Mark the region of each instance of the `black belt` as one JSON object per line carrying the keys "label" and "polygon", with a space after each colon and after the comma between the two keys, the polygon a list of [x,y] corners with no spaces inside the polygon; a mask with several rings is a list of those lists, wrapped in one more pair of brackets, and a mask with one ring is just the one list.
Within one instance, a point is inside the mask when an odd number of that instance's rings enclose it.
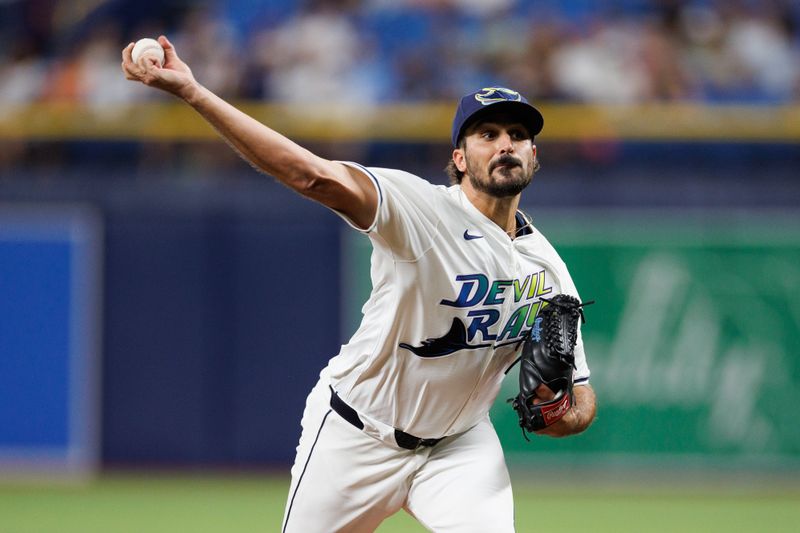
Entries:
{"label": "black belt", "polygon": [[[361,420],[356,411],[342,400],[331,386],[331,397],[330,404],[331,408],[345,420],[360,430],[364,430],[364,424]],[[431,447],[440,442],[444,438],[426,439],[420,438],[404,432],[398,429],[394,429],[394,434],[397,445],[402,448],[410,450],[414,450],[420,447]]]}

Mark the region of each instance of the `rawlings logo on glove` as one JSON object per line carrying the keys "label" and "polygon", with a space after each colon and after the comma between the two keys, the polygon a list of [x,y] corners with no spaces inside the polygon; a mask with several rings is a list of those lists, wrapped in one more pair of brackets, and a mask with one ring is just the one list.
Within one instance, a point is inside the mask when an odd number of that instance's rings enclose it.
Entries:
{"label": "rawlings logo on glove", "polygon": [[[541,309],[534,326],[524,340],[520,362],[519,383],[520,391],[517,397],[508,400],[519,416],[520,425],[527,440],[527,432],[534,432],[545,428],[561,419],[573,405],[573,372],[575,368],[574,349],[577,339],[579,320],[585,320],[582,308],[594,302],[581,303],[577,298],[562,293],[549,299],[541,299],[548,304]],[[542,385],[547,386],[556,396],[552,399],[542,402],[535,392]]]}

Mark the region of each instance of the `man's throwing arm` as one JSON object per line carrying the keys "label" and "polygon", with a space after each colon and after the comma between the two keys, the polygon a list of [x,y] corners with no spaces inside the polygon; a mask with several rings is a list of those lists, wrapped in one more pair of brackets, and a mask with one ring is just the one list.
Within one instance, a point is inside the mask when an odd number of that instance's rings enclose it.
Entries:
{"label": "man's throwing arm", "polygon": [[165,63],[163,67],[143,56],[136,64],[131,59],[132,43],[122,51],[122,68],[127,78],[169,92],[182,99],[195,109],[207,122],[213,126],[235,151],[256,168],[270,175],[297,192],[343,214],[359,227],[367,228],[374,218],[378,203],[377,191],[368,176],[360,171],[337,162],[329,161],[316,155],[234,107],[198,83],[194,78],[188,66],[178,56],[173,46],[166,37],[160,36],[159,41],[165,51]]}

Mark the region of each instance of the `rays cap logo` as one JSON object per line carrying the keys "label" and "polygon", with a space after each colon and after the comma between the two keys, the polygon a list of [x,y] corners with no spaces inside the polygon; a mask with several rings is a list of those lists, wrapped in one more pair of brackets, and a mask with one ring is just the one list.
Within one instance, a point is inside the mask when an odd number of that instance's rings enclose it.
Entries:
{"label": "rays cap logo", "polygon": [[463,96],[459,102],[453,122],[451,139],[454,147],[457,147],[460,140],[467,128],[491,112],[506,110],[512,111],[518,117],[520,122],[529,132],[532,138],[540,133],[543,127],[543,118],[540,112],[525,99],[519,92],[503,87],[487,87]]}

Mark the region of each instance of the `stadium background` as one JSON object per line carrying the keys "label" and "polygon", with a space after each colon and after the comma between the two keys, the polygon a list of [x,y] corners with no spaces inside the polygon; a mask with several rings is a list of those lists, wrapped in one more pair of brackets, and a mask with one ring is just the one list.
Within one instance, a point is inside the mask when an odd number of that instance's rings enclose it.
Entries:
{"label": "stadium background", "polygon": [[[592,524],[597,531],[791,529],[798,519],[800,340],[800,4],[792,1],[689,1],[355,0],[190,2],[186,1],[7,1],[0,8],[0,532],[47,531],[270,530],[279,515],[305,396],[325,362],[353,330],[367,286],[366,240],[346,229],[336,216],[296,196],[238,159],[200,120],[173,99],[125,81],[119,70],[119,50],[129,41],[166,32],[202,83],[322,156],[409,170],[443,185],[454,99],[478,86],[509,85],[525,93],[544,110],[545,130],[537,141],[543,168],[522,204],[565,258],[584,297],[596,299],[584,331],[601,408],[598,421],[587,434],[567,440],[525,442],[501,400],[492,413],[517,478],[520,531],[534,527],[537,504],[575,515],[568,532]],[[543,476],[561,499],[540,488]]]}

